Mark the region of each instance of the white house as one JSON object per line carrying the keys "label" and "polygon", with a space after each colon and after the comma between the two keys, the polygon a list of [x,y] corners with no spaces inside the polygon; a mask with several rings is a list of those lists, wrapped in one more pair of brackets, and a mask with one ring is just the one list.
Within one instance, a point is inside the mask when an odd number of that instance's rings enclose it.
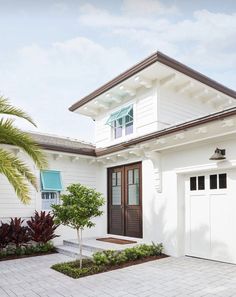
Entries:
{"label": "white house", "polygon": [[[106,200],[103,216],[96,220],[96,227],[87,232],[86,236],[101,236],[107,234],[140,238],[147,242],[163,242],[167,254],[176,256],[187,255],[228,262],[236,263],[236,238],[235,234],[236,218],[236,145],[236,92],[220,84],[159,52],[157,52],[72,105],[69,110],[94,118],[95,124],[95,147],[73,141],[34,135],[49,155],[51,174],[61,175],[63,187],[72,182],[81,182],[91,186],[103,193]],[[45,206],[44,198],[48,195],[41,193],[34,193],[32,203],[28,208],[19,204],[8,184],[4,182],[0,187],[0,217],[7,217],[15,215],[28,216],[36,209],[40,209]],[[63,238],[69,238],[73,235],[66,229],[62,229]],[[50,203],[46,202],[46,209],[50,207]],[[211,158],[217,148],[217,155]],[[53,194],[50,199],[55,199]]]}

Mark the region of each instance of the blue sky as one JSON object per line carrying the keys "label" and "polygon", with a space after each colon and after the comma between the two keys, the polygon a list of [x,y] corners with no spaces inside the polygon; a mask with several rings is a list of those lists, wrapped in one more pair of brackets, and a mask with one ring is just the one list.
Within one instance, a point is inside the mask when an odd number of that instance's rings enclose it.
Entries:
{"label": "blue sky", "polygon": [[[0,55],[0,90],[3,95],[10,98],[13,104],[21,107],[30,113],[38,125],[38,131],[81,139],[88,141],[94,141],[93,123],[91,119],[68,112],[68,107],[78,99],[157,50],[161,51],[207,75],[231,88],[236,90],[236,1],[232,0],[220,1],[216,0],[212,1],[189,1],[129,0],[117,1],[43,0],[39,1],[33,0],[12,0],[6,1],[0,0],[0,36],[1,40]],[[31,126],[19,120],[18,124],[22,129],[33,130]]]}

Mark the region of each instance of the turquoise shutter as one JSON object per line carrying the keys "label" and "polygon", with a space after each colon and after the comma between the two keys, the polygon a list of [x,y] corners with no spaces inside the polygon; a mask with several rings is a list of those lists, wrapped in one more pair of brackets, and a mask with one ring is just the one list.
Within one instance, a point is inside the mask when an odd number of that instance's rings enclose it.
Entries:
{"label": "turquoise shutter", "polygon": [[41,183],[42,191],[62,191],[62,184],[60,171],[47,170],[43,170],[42,172],[41,170]]}

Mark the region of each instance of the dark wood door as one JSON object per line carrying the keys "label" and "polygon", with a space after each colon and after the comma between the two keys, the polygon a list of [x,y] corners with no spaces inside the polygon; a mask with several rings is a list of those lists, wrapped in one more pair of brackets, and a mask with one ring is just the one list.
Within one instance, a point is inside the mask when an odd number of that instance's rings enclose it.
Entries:
{"label": "dark wood door", "polygon": [[141,168],[141,163],[137,163],[129,165],[121,166],[108,169],[108,233],[113,234],[134,237],[142,237],[142,184],[141,179],[142,175]]}

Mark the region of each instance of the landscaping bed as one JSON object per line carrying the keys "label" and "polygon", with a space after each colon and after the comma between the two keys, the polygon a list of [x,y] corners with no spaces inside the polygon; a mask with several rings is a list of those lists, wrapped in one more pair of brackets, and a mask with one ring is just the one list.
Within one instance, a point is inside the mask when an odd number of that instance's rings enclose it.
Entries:
{"label": "landscaping bed", "polygon": [[61,263],[53,265],[51,268],[66,275],[73,278],[79,278],[91,275],[109,271],[143,263],[150,261],[161,259],[168,256],[162,253],[163,249],[162,244],[155,244],[149,245],[143,244],[132,248],[128,248],[121,251],[107,250],[109,251],[98,252],[93,255],[93,259],[83,259],[83,266],[84,267],[80,268],[80,261],[76,260],[71,262]]}
{"label": "landscaping bed", "polygon": [[13,248],[9,248],[3,251],[0,251],[0,261],[3,261],[17,259],[29,257],[39,256],[52,254],[57,253],[56,249],[51,243],[47,243],[45,244],[35,245],[25,246],[27,247]]}
{"label": "landscaping bed", "polygon": [[20,218],[15,217],[6,222],[0,222],[0,261],[7,260],[43,255],[51,254],[56,252],[55,248],[51,242],[51,240],[59,236],[54,234],[55,230],[59,226],[54,223],[54,218],[51,214],[44,211],[39,212],[35,211],[34,215],[30,219],[26,221]]}

